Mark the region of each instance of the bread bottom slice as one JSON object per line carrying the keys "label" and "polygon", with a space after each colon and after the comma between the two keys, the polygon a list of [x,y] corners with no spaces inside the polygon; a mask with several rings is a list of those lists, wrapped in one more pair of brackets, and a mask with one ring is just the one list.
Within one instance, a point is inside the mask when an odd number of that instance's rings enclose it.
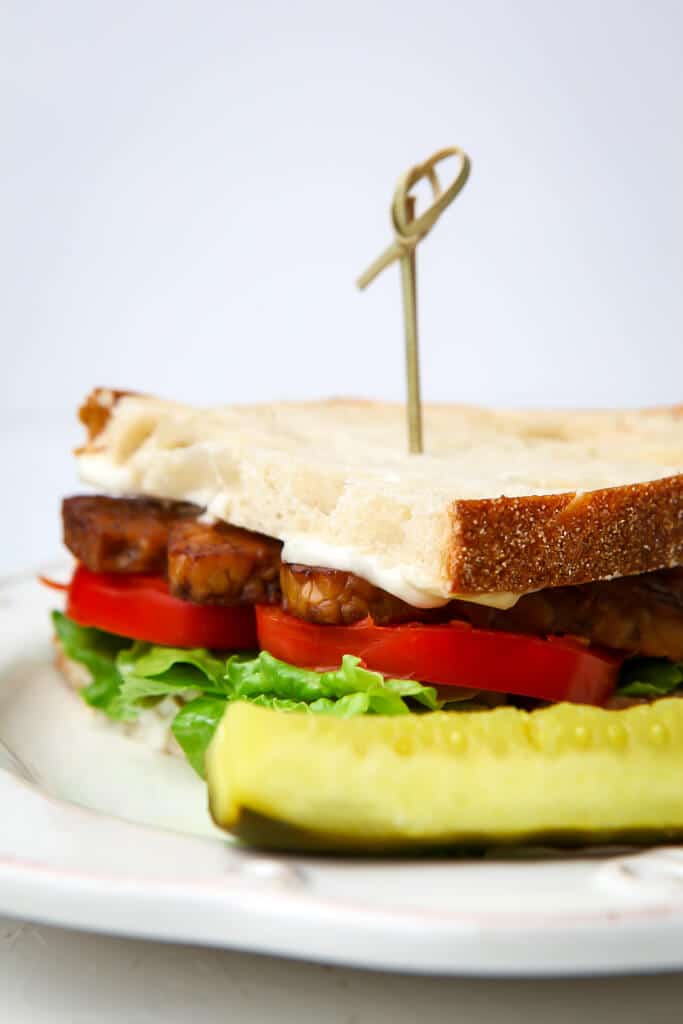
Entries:
{"label": "bread bottom slice", "polygon": [[[184,754],[172,733],[171,726],[180,706],[174,698],[168,696],[155,705],[141,711],[137,719],[133,721],[115,721],[93,707],[89,709],[97,717],[98,721],[107,727],[145,746],[151,750],[183,758]],[[88,669],[81,663],[67,656],[59,639],[55,637],[53,642],[55,647],[55,664],[70,689],[78,693],[91,683],[92,677]]]}

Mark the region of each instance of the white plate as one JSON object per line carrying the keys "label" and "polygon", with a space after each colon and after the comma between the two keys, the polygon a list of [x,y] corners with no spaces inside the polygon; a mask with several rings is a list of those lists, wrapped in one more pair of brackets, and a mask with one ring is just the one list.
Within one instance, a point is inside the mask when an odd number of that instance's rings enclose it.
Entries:
{"label": "white plate", "polygon": [[212,827],[206,811],[204,785],[181,760],[151,752],[113,731],[63,686],[51,663],[47,613],[58,597],[27,578],[6,581],[0,588],[3,629],[0,662],[0,760],[0,913],[109,933],[197,943],[366,967],[454,974],[519,975],[603,973],[683,967],[683,849],[670,847],[637,854],[434,860],[361,860],[265,855],[234,846]]}

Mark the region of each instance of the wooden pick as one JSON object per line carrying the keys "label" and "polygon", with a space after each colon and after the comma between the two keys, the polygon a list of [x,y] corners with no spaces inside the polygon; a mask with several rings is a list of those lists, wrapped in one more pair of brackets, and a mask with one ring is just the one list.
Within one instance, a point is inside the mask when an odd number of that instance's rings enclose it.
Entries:
{"label": "wooden pick", "polygon": [[[415,250],[418,244],[429,232],[441,214],[463,188],[469,177],[471,162],[466,153],[458,147],[450,147],[438,151],[424,162],[411,168],[399,178],[392,202],[391,215],[395,239],[357,280],[358,288],[363,289],[396,260],[400,260],[405,337],[409,449],[411,453],[421,453],[423,449],[419,366]],[[423,178],[429,179],[435,200],[420,216],[415,217],[415,197],[409,192]],[[435,166],[452,155],[460,159],[460,167],[454,180],[446,189],[442,190]]]}

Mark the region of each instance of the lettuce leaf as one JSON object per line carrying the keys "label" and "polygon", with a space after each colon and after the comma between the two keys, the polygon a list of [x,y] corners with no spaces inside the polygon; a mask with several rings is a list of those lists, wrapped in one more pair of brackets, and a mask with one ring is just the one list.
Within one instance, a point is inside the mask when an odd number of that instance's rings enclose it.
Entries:
{"label": "lettuce leaf", "polygon": [[135,641],[128,649],[120,651],[115,662],[122,680],[120,692],[121,700],[128,705],[134,705],[147,698],[182,694],[196,690],[216,696],[228,697],[228,690],[225,680],[226,663],[224,659],[216,658],[204,649],[181,649],[148,644]]}
{"label": "lettuce leaf", "polygon": [[321,700],[336,701],[352,695],[364,694],[365,700],[356,702],[357,713],[404,714],[411,710],[404,700],[409,697],[430,710],[436,710],[440,705],[435,688],[410,680],[387,680],[381,674],[361,667],[359,658],[346,654],[338,670],[321,673],[296,667],[275,658],[263,650],[259,655],[247,660],[234,657],[228,660],[226,676],[232,699],[253,699],[259,695],[314,704]]}
{"label": "lettuce leaf", "polygon": [[321,673],[298,668],[264,653],[219,657],[204,649],[181,649],[135,641],[78,625],[57,611],[53,615],[54,626],[67,656],[86,665],[94,679],[81,693],[87,702],[117,720],[135,720],[140,710],[170,695],[178,700],[180,706],[171,728],[192,767],[202,776],[205,751],[228,701],[243,700],[284,711],[329,714],[344,718],[359,714],[401,715],[411,713],[411,702],[432,711],[442,706],[435,688],[410,680],[388,679],[361,666],[359,658],[346,654],[338,670]]}
{"label": "lettuce leaf", "polygon": [[114,719],[125,720],[135,717],[135,712],[124,707],[120,701],[121,678],[117,665],[117,656],[131,646],[132,641],[93,628],[81,626],[55,610],[52,614],[52,622],[65,654],[71,659],[85,665],[92,677],[92,682],[80,691],[82,698],[90,705],[106,713]]}
{"label": "lettuce leaf", "polygon": [[672,663],[664,659],[646,658],[631,658],[624,665],[621,671],[617,693],[624,696],[641,697],[660,697],[671,693],[683,685],[683,663]]}
{"label": "lettuce leaf", "polygon": [[227,705],[224,699],[213,697],[198,697],[184,705],[177,714],[172,724],[172,732],[190,764],[199,775],[204,777],[204,761],[206,750]]}

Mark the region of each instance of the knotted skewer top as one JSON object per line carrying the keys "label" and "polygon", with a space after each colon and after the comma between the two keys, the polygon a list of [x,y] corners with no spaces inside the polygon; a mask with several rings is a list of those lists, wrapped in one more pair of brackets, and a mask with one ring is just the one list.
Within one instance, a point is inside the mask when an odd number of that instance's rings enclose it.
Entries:
{"label": "knotted skewer top", "polygon": [[[463,188],[469,177],[471,163],[466,153],[458,147],[449,147],[438,151],[425,161],[411,168],[400,177],[395,190],[391,210],[391,217],[395,234],[394,240],[357,280],[358,287],[363,289],[396,260],[400,260],[402,282],[405,329],[408,403],[409,439],[411,452],[422,452],[422,419],[419,380],[418,340],[415,273],[415,250],[420,241],[429,233],[441,214]],[[415,216],[415,200],[410,191],[421,180],[426,178],[430,182],[434,198],[432,203],[420,216]],[[459,157],[460,165],[456,177],[447,188],[442,189],[436,169],[437,164],[452,156]]]}

